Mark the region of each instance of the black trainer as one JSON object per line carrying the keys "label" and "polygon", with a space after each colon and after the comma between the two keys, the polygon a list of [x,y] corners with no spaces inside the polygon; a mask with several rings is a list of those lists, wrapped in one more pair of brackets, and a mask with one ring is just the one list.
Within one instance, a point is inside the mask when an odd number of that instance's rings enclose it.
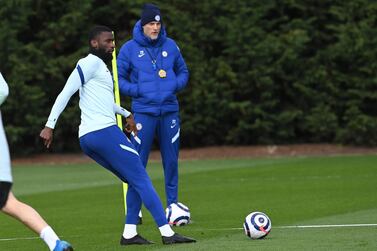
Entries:
{"label": "black trainer", "polygon": [[147,240],[141,236],[137,234],[137,235],[129,239],[127,239],[122,236],[120,241],[120,245],[139,245],[154,244],[154,243]]}
{"label": "black trainer", "polygon": [[167,245],[170,244],[187,243],[191,243],[196,242],[196,240],[191,238],[180,235],[176,233],[173,236],[169,237],[162,236],[162,240],[163,244]]}

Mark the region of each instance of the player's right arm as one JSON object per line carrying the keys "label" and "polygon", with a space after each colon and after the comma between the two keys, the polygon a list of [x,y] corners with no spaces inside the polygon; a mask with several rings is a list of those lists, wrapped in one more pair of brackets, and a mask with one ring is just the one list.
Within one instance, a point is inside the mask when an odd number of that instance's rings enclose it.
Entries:
{"label": "player's right arm", "polygon": [[40,136],[44,142],[44,144],[48,149],[52,143],[53,137],[53,130],[60,115],[63,111],[68,103],[72,95],[79,89],[81,85],[81,81],[79,71],[77,67],[71,74],[68,79],[63,89],[58,96],[53,106],[51,111],[44,129],[41,131]]}
{"label": "player's right arm", "polygon": [[0,105],[4,102],[7,97],[9,93],[9,88],[6,82],[1,73],[0,74]]}

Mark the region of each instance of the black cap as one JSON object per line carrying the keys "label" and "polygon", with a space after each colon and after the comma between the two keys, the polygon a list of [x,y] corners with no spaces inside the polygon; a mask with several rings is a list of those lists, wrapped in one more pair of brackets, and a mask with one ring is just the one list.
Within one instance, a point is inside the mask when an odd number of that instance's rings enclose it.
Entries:
{"label": "black cap", "polygon": [[153,22],[162,22],[162,20],[160,10],[156,5],[149,3],[145,4],[144,3],[143,9],[141,15],[141,25],[143,26],[148,23]]}

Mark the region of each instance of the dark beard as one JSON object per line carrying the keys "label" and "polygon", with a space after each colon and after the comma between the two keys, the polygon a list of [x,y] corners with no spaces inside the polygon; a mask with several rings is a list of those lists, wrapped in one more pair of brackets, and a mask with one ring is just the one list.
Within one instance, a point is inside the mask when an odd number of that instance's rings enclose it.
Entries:
{"label": "dark beard", "polygon": [[103,60],[106,64],[110,62],[111,61],[113,57],[112,58],[112,53],[106,52],[103,48],[97,49],[96,49],[92,47],[91,47],[89,51],[89,53],[90,53],[97,56],[98,57]]}

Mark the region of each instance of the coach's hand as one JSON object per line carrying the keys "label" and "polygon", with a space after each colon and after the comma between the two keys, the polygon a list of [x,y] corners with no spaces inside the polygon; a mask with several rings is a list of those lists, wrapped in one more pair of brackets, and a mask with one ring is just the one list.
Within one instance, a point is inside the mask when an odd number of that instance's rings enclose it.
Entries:
{"label": "coach's hand", "polygon": [[48,148],[49,148],[53,140],[53,129],[48,127],[46,127],[41,131],[40,136],[44,142],[44,145]]}
{"label": "coach's hand", "polygon": [[127,133],[131,133],[133,132],[135,136],[137,135],[137,131],[136,124],[134,120],[134,118],[132,114],[129,114],[131,115],[126,118],[125,132],[126,131]]}

